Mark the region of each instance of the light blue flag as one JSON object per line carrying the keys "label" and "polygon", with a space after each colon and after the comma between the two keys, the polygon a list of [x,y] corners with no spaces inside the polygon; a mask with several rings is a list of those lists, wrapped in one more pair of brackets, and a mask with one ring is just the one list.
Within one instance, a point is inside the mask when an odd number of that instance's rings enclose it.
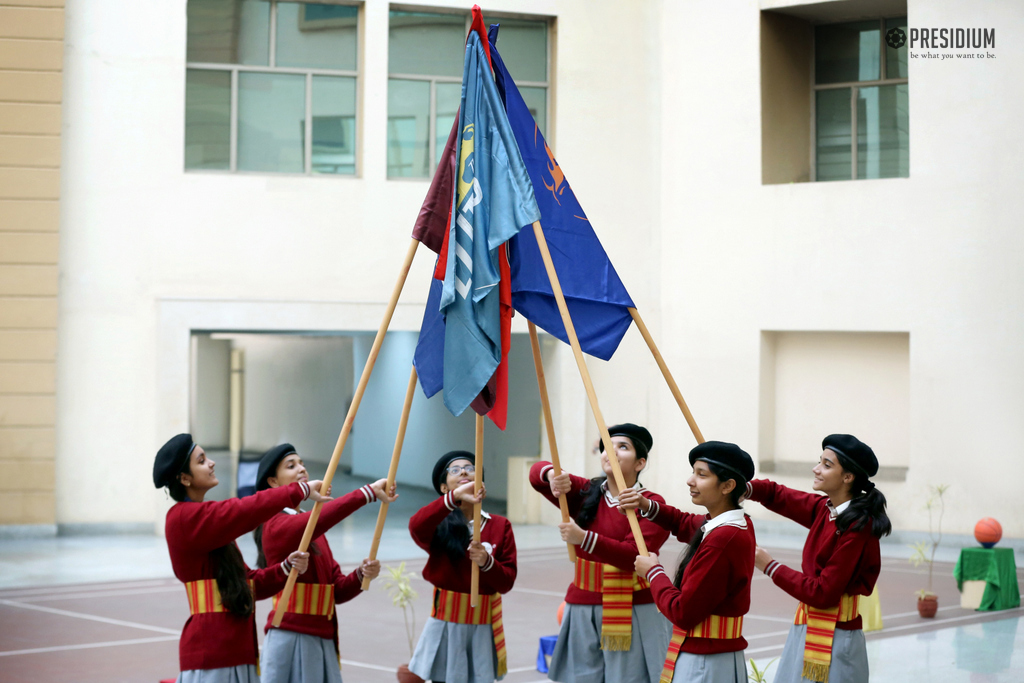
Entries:
{"label": "light blue flag", "polygon": [[445,406],[455,415],[460,415],[480,393],[499,365],[501,354],[498,249],[522,228],[541,218],[531,180],[522,158],[489,66],[479,35],[473,30],[467,41],[459,122],[460,137],[457,152],[457,184],[454,198],[445,276],[439,307],[446,317],[444,350],[443,393]]}

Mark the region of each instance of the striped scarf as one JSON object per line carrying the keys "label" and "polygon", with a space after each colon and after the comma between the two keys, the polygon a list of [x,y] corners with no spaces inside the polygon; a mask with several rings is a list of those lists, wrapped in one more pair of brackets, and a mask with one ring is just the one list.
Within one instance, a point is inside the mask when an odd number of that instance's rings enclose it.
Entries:
{"label": "striped scarf", "polygon": [[502,600],[499,592],[492,595],[480,595],[477,607],[471,607],[471,594],[449,591],[435,587],[431,617],[451,623],[479,625],[491,624],[493,633],[493,640],[498,662],[496,678],[500,678],[507,674],[507,657],[502,616]]}
{"label": "striped scarf", "polygon": [[688,631],[673,625],[673,631],[659,683],[672,683],[677,660],[683,644],[687,637],[718,639],[736,639],[742,636],[743,617],[724,617],[716,615],[712,615]]}
{"label": "striped scarf", "polygon": [[602,611],[601,648],[608,651],[628,651],[631,646],[633,592],[649,588],[649,582],[630,571],[623,571],[611,565],[587,560],[577,557],[573,585],[583,590],[602,593]]}
{"label": "striped scarf", "polygon": [[801,602],[798,607],[794,621],[794,625],[807,625],[807,631],[805,640],[803,677],[821,683],[828,683],[834,634],[837,622],[845,622],[854,619],[859,613],[859,596],[843,594],[840,604],[832,608],[823,610],[812,607]]}
{"label": "striped scarf", "polygon": [[[293,613],[326,617],[328,620],[333,617],[335,608],[334,589],[334,584],[319,584],[296,582],[285,611]],[[273,611],[276,612],[280,598],[281,592],[273,598]]]}
{"label": "striped scarf", "polygon": [[[221,594],[215,579],[206,579],[186,582],[185,586],[191,615],[211,613],[222,613],[227,611],[222,602]],[[254,582],[249,579],[248,583],[250,590],[254,592]]]}

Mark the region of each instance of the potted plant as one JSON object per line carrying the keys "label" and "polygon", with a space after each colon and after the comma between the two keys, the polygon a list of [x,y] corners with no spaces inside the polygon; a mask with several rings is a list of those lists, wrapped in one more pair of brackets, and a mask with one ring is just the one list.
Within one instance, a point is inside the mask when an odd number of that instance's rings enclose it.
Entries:
{"label": "potted plant", "polygon": [[[918,567],[924,562],[928,567],[928,574],[927,587],[916,592],[918,597],[917,606],[919,615],[924,618],[933,618],[937,612],[938,604],[937,596],[932,590],[933,568],[935,554],[942,537],[942,520],[944,512],[944,494],[948,489],[950,485],[941,484],[929,486],[930,495],[925,505],[928,514],[930,543],[923,540],[910,546],[912,553],[909,561],[913,566]],[[937,512],[937,523],[933,525],[933,521]]]}
{"label": "potted plant", "polygon": [[766,676],[769,668],[778,659],[776,658],[771,660],[763,668],[759,668],[753,658],[749,658],[749,663],[751,671],[748,678],[751,683],[766,683],[767,679]]}
{"label": "potted plant", "polygon": [[[414,651],[415,615],[413,604],[419,595],[413,590],[410,579],[416,576],[413,572],[405,572],[405,563],[404,561],[397,567],[384,566],[389,575],[384,582],[384,587],[392,598],[394,606],[402,608],[409,649],[411,658]],[[404,683],[422,683],[421,679],[409,670],[407,664],[402,664],[397,671],[398,680]]]}

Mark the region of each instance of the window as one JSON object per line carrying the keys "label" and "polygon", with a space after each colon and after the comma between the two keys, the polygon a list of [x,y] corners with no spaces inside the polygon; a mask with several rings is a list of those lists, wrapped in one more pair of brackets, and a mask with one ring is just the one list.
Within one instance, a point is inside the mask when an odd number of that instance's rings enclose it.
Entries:
{"label": "window", "polygon": [[[389,178],[425,178],[431,175],[438,162],[460,104],[465,41],[470,22],[469,15],[402,11],[390,11],[387,149]],[[500,23],[497,46],[508,69],[542,132],[546,135],[549,81],[548,70],[548,26],[545,20],[500,19],[487,18],[487,23]]]}
{"label": "window", "polygon": [[907,29],[906,17],[819,25],[814,30],[814,142],[815,179],[819,181],[903,177],[909,177],[909,134],[907,48],[894,49],[885,44],[886,31],[894,28]]}
{"label": "window", "polygon": [[220,170],[310,174],[356,174],[357,25],[359,8],[347,5],[259,0],[188,0],[185,142],[185,168],[189,170]]}

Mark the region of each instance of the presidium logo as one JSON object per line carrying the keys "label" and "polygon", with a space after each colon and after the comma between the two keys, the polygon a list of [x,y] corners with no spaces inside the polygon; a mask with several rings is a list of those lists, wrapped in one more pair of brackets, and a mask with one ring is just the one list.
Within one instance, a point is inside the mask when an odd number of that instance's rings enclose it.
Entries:
{"label": "presidium logo", "polygon": [[906,33],[901,29],[897,27],[888,30],[885,38],[886,40],[886,44],[891,48],[898,49],[904,46],[907,38]]}
{"label": "presidium logo", "polygon": [[[914,58],[952,59],[995,58],[995,54],[986,50],[995,48],[995,28],[909,28],[909,35],[901,28],[895,27],[888,30],[885,35],[885,42],[891,49],[900,49],[906,45],[909,49],[958,50],[958,52],[910,52],[909,57]],[[967,52],[963,50],[983,50],[982,52]]]}

